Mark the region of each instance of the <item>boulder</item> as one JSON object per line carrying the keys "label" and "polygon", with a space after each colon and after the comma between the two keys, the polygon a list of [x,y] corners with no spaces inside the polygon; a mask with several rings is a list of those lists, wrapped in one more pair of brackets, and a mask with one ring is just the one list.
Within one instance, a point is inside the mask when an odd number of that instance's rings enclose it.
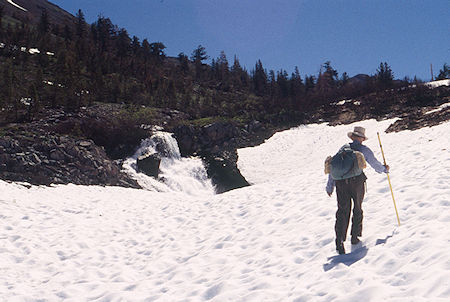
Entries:
{"label": "boulder", "polygon": [[218,122],[204,126],[202,130],[203,134],[202,141],[207,142],[212,145],[220,144],[227,140],[231,139],[237,133],[237,129],[232,123],[222,122]]}
{"label": "boulder", "polygon": [[91,142],[87,141],[82,141],[78,143],[80,144],[79,145],[82,147],[87,148],[91,146],[92,144]]}
{"label": "boulder", "polygon": [[197,137],[196,132],[198,132],[193,126],[181,125],[180,125],[173,130],[175,138],[176,138],[180,151],[183,156],[190,155],[197,151],[198,151],[199,147],[197,143]]}
{"label": "boulder", "polygon": [[203,151],[216,152],[218,147],[221,149],[239,134],[237,127],[232,122],[218,122],[210,124],[201,127],[197,127],[182,125],[174,129],[174,133],[178,143],[180,151],[183,156],[199,153]]}
{"label": "boulder", "polygon": [[207,172],[208,176],[212,181],[216,188],[216,193],[221,193],[250,185],[242,175],[236,165],[237,159],[237,152],[224,151],[220,153],[209,153],[203,154],[202,159],[205,165]]}
{"label": "boulder", "polygon": [[58,161],[64,161],[65,158],[64,154],[61,150],[57,149],[54,149],[50,151],[50,159]]}
{"label": "boulder", "polygon": [[161,160],[158,155],[155,153],[154,154],[146,155],[138,157],[137,161],[137,165],[138,171],[143,173],[149,176],[157,178],[159,174],[159,169]]}
{"label": "boulder", "polygon": [[253,120],[246,126],[246,130],[250,132],[258,131],[262,129],[263,128],[263,124],[259,121],[255,120]]}

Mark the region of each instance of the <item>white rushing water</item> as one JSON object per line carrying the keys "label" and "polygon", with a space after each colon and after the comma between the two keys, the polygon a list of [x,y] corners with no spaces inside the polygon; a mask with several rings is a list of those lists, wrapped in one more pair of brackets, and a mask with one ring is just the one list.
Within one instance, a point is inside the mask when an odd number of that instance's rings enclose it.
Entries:
{"label": "white rushing water", "polygon": [[[176,140],[171,133],[160,131],[156,131],[153,136],[142,141],[141,145],[132,157],[125,160],[123,164],[123,169],[136,180],[144,188],[151,191],[166,192],[182,192],[191,195],[197,196],[210,195],[214,195],[214,187],[210,179],[208,179],[206,170],[201,159],[195,157],[185,158],[182,157]],[[137,171],[137,158],[144,155],[148,155],[157,153],[161,156],[160,171],[158,179],[146,175]]]}

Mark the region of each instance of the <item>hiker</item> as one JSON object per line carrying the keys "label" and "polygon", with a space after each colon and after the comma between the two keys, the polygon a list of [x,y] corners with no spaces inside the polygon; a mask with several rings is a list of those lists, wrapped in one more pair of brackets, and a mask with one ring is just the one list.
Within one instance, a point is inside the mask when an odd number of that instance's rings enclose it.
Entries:
{"label": "hiker", "polygon": [[[337,202],[338,208],[336,215],[335,231],[336,233],[336,250],[341,254],[345,254],[345,250],[343,242],[346,240],[347,232],[349,224],[352,200],[353,198],[353,212],[351,234],[351,243],[356,244],[360,242],[359,238],[362,234],[362,222],[363,218],[362,203],[365,191],[365,183],[367,178],[361,168],[360,174],[349,178],[338,180],[334,180],[330,172],[328,179],[326,191],[330,198],[336,185]],[[378,173],[389,173],[389,165],[385,166],[376,159],[371,149],[361,143],[368,139],[365,135],[365,128],[356,126],[353,131],[346,134],[353,142],[349,144],[352,150],[361,152],[366,162]]]}

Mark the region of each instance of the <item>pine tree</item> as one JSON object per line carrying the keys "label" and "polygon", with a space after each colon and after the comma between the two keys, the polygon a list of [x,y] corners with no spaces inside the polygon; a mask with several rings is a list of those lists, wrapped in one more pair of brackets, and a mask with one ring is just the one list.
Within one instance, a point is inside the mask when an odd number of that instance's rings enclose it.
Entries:
{"label": "pine tree", "polygon": [[201,63],[205,60],[209,58],[207,55],[206,48],[201,45],[200,45],[192,52],[191,56],[191,60],[195,63]]}
{"label": "pine tree", "polygon": [[66,43],[69,43],[67,42],[72,41],[72,31],[68,25],[67,24],[64,26],[63,37]]}
{"label": "pine tree", "polygon": [[232,67],[231,68],[231,74],[233,85],[237,86],[239,88],[248,88],[249,82],[249,76],[246,70],[243,69],[240,64],[239,60],[235,54],[234,58],[234,62]]}
{"label": "pine tree", "polygon": [[281,98],[287,98],[289,95],[289,88],[288,75],[286,71],[282,69],[277,73],[277,83],[279,90],[279,94]]}
{"label": "pine tree", "polygon": [[331,63],[330,61],[326,61],[323,66],[324,70],[325,70],[324,73],[328,74],[331,79],[334,83],[336,83],[338,79],[338,74],[337,70],[336,70],[331,67]]}
{"label": "pine tree", "polygon": [[81,9],[79,9],[76,15],[76,36],[77,34],[78,38],[82,38],[85,36],[86,30],[86,23],[84,15]]}
{"label": "pine tree", "polygon": [[294,70],[294,73],[292,73],[290,81],[290,95],[294,97],[298,97],[304,94],[304,86],[298,67],[296,66]]}
{"label": "pine tree", "polygon": [[242,70],[242,68],[240,64],[239,60],[235,54],[234,59],[233,66],[231,68],[231,72],[236,73],[241,72]]}
{"label": "pine tree", "polygon": [[382,89],[387,88],[392,86],[393,84],[394,75],[390,66],[385,62],[381,62],[379,67],[375,76],[378,84]]}
{"label": "pine tree", "polygon": [[255,63],[255,68],[253,72],[253,84],[254,90],[257,95],[262,96],[265,94],[267,85],[267,74],[263,67],[261,60],[258,60],[256,64]]}
{"label": "pine tree", "polygon": [[347,84],[349,80],[349,76],[348,76],[347,72],[344,72],[341,77],[339,83],[340,81],[340,86],[342,87],[346,85]]}
{"label": "pine tree", "polygon": [[450,77],[450,69],[446,62],[440,71],[440,72],[436,80],[440,80],[449,79]]}
{"label": "pine tree", "polygon": [[152,57],[154,58],[155,62],[160,63],[165,59],[166,55],[164,51],[164,49],[167,47],[161,42],[155,42],[150,44],[150,52]]}
{"label": "pine tree", "polygon": [[131,49],[132,53],[136,56],[139,52],[141,48],[141,45],[138,37],[134,36],[132,38],[131,45]]}
{"label": "pine tree", "polygon": [[117,36],[115,43],[116,44],[117,56],[122,59],[127,56],[128,56],[129,52],[131,49],[131,40],[129,36],[127,31],[125,29],[121,28],[118,33]]}
{"label": "pine tree", "polygon": [[336,89],[338,82],[338,72],[331,67],[330,61],[326,61],[322,67],[317,79],[317,83],[315,88],[316,92],[320,97],[324,99],[329,98],[333,95],[333,93]]}
{"label": "pine tree", "polygon": [[143,56],[145,60],[145,62],[150,58],[151,54],[151,48],[150,44],[147,39],[144,39],[142,43],[142,48]]}
{"label": "pine tree", "polygon": [[196,72],[195,72],[197,81],[198,80],[202,78],[203,73],[203,69],[202,62],[210,57],[207,56],[207,54],[205,49],[203,46],[199,45],[192,53],[191,55],[191,59],[194,63]]}
{"label": "pine tree", "polygon": [[41,35],[48,33],[50,29],[50,25],[48,13],[47,13],[46,9],[43,9],[41,15],[38,25],[38,30]]}
{"label": "pine tree", "polygon": [[217,67],[216,74],[216,78],[220,81],[224,81],[228,80],[229,67],[228,62],[226,55],[224,51],[221,51],[220,55],[217,59],[216,62],[217,64],[216,69]]}
{"label": "pine tree", "polygon": [[271,69],[268,73],[268,82],[269,90],[268,94],[272,97],[276,97],[276,96],[278,89],[277,80],[276,76],[275,71]]}
{"label": "pine tree", "polygon": [[95,42],[97,43],[100,54],[102,54],[108,50],[110,46],[110,42],[112,38],[117,32],[116,26],[114,26],[109,18],[106,18],[99,14],[97,21],[91,26],[91,31]]}
{"label": "pine tree", "polygon": [[187,56],[182,52],[178,54],[178,60],[179,62],[181,71],[185,74],[186,73],[189,71],[189,60]]}
{"label": "pine tree", "polygon": [[315,87],[315,77],[313,76],[305,76],[305,86],[306,92],[308,92],[312,91]]}

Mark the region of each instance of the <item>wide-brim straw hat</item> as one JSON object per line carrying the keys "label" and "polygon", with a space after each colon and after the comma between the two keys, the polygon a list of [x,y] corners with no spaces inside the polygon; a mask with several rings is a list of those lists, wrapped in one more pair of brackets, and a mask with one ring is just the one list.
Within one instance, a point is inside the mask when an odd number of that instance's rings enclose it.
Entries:
{"label": "wide-brim straw hat", "polygon": [[352,132],[348,132],[347,134],[349,138],[352,138],[352,136],[356,136],[364,138],[366,140],[369,138],[365,136],[365,128],[359,126],[355,126],[353,131]]}

